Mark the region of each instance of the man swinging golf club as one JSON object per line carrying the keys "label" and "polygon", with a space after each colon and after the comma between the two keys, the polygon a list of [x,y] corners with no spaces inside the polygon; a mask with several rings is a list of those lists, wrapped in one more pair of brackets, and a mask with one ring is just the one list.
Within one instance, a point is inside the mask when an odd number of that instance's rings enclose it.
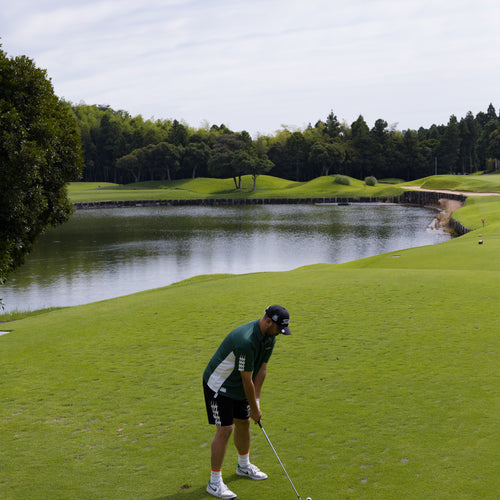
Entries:
{"label": "man swinging golf club", "polygon": [[262,386],[266,375],[268,362],[279,334],[290,335],[289,325],[289,312],[281,305],[272,305],[266,309],[263,317],[245,324],[231,331],[225,338],[208,364],[203,375],[203,382],[206,406],[209,423],[216,426],[216,433],[211,446],[211,474],[206,491],[217,498],[229,499],[237,497],[223,482],[221,471],[228,442],[234,428],[234,442],[238,452],[238,462],[236,474],[255,480],[264,480],[268,476],[249,461],[250,439],[250,418],[256,422],[260,422],[262,415],[259,403]]}

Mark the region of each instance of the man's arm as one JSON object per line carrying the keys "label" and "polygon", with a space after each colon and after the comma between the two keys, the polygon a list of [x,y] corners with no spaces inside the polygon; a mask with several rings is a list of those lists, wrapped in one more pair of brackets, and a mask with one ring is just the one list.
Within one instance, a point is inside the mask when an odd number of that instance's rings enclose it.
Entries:
{"label": "man's arm", "polygon": [[[243,371],[240,372],[242,379],[243,386],[245,394],[250,406],[250,416],[255,422],[259,422],[262,416],[262,412],[261,412],[256,400],[256,387],[252,379],[253,372]],[[260,387],[263,385],[260,383]],[[259,389],[259,395],[260,393],[260,388]]]}
{"label": "man's arm", "polygon": [[255,392],[257,401],[258,400],[260,400],[262,387],[267,373],[267,363],[263,363],[257,374],[254,379]]}

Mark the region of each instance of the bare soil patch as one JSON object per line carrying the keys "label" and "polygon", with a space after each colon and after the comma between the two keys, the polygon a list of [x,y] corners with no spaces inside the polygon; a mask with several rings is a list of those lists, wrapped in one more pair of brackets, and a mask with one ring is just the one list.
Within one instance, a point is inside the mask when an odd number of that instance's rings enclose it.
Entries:
{"label": "bare soil patch", "polygon": [[436,217],[438,227],[447,228],[449,224],[449,221],[453,212],[463,206],[463,202],[457,200],[453,200],[445,198],[439,199],[440,213]]}

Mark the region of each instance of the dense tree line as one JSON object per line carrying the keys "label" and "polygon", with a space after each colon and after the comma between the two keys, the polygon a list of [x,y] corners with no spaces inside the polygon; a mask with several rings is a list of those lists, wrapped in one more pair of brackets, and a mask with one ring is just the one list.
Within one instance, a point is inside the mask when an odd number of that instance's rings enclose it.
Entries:
{"label": "dense tree line", "polygon": [[261,136],[252,139],[246,131],[233,132],[223,125],[207,126],[195,129],[176,120],[145,120],[140,116],[133,117],[124,111],[116,111],[106,106],[90,106],[82,104],[72,106],[80,127],[85,160],[84,180],[114,182],[123,184],[142,181],[202,177],[234,178],[236,189],[242,174],[252,174],[255,180],[259,174],[266,173],[291,180],[306,181],[322,175],[341,174],[361,179],[369,176],[409,180],[436,174],[463,174],[496,169],[500,153],[500,118],[492,104],[475,116],[470,111],[460,120],[452,115],[447,124],[412,130],[400,131],[378,118],[371,129],[361,115],[350,125],[340,122],[332,111],[326,118],[302,130],[281,129],[272,136]]}

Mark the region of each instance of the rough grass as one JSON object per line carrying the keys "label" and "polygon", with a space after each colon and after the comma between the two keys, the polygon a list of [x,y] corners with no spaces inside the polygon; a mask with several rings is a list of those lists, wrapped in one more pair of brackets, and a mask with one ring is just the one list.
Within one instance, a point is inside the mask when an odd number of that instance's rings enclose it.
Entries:
{"label": "rough grass", "polygon": [[[101,498],[114,499],[198,500],[206,498],[212,428],[206,424],[201,387],[201,371],[224,335],[241,322],[259,317],[268,303],[281,302],[290,309],[292,336],[279,338],[262,395],[263,424],[302,497],[318,499],[496,499],[500,486],[497,468],[499,447],[500,377],[498,322],[500,263],[500,221],[492,200],[477,197],[454,215],[475,220],[489,205],[488,227],[439,245],[399,251],[341,265],[320,264],[282,273],[200,276],[163,288],[92,304],[52,311],[1,325],[11,332],[0,337],[0,497],[7,499]],[[271,476],[259,484],[236,477],[234,447],[229,447],[223,478],[242,500],[293,498],[293,491],[258,427],[253,427],[252,459]],[[480,230],[485,244],[477,243]]]}

